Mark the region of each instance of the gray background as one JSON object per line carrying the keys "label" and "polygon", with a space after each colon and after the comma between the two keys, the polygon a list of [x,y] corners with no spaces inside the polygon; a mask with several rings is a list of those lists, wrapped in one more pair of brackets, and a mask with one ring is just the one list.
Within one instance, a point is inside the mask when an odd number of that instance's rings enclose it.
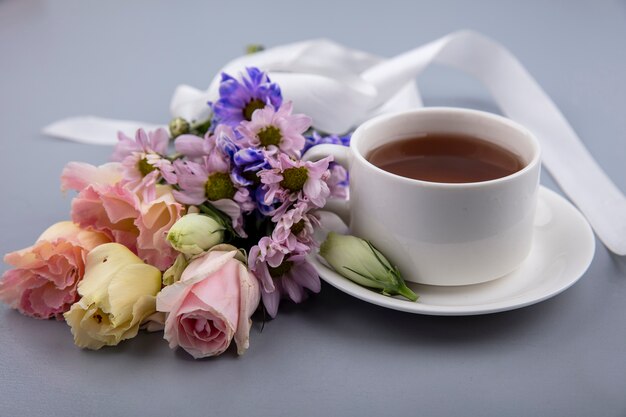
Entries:
{"label": "gray background", "polygon": [[[92,352],[76,349],[65,323],[29,319],[0,306],[0,416],[159,416],[258,415],[281,416],[335,415],[506,416],[626,416],[626,260],[614,257],[599,243],[592,266],[579,283],[554,299],[517,311],[477,317],[432,317],[406,314],[369,305],[324,285],[322,293],[298,308],[285,304],[276,320],[251,330],[251,347],[243,358],[229,352],[216,359],[193,361],[183,352],[171,352],[159,334],[144,334],[115,348]],[[626,1],[364,1],[198,2],[46,1],[0,0],[0,121],[2,197],[0,207],[1,253],[27,246],[50,224],[68,217],[70,198],[60,196],[58,175],[68,160],[106,162],[110,149],[47,139],[38,134],[43,125],[66,116],[86,114],[159,122],[167,121],[170,94],[179,82],[204,88],[217,70],[249,43],[277,44],[323,36],[388,57],[464,27],[477,30],[504,43],[521,60],[559,106],[593,154],[624,192],[626,188],[626,81]],[[450,71],[430,69],[420,80],[427,104],[444,104],[496,110],[478,84]],[[542,183],[557,190],[547,174]]]}

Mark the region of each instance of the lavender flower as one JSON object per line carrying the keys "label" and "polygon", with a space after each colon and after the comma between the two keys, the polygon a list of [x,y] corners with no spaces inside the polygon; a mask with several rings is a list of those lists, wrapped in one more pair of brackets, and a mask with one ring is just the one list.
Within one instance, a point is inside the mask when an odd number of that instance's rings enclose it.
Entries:
{"label": "lavender flower", "polygon": [[233,229],[242,237],[247,236],[243,228],[243,214],[252,211],[255,206],[251,199],[249,190],[234,183],[227,168],[223,168],[224,161],[205,156],[200,163],[186,160],[176,160],[174,164],[179,190],[173,191],[175,197],[180,203],[191,205],[200,205],[208,200],[212,206],[228,215],[231,219]]}
{"label": "lavender flower", "polygon": [[142,192],[145,201],[150,201],[157,197],[154,192],[156,183],[162,178],[168,181],[175,181],[174,171],[170,161],[164,157],[167,151],[169,137],[165,129],[161,128],[151,132],[147,132],[142,129],[137,130],[134,140],[121,132],[118,133],[118,142],[115,147],[112,160],[121,161],[123,174],[126,186],[134,192]]}
{"label": "lavender flower", "polygon": [[297,304],[303,301],[308,297],[306,289],[316,293],[320,291],[321,285],[319,278],[314,268],[307,262],[305,253],[291,252],[270,238],[264,236],[259,243],[250,250],[249,263],[251,269],[259,279],[261,283],[261,296],[268,314],[272,317],[276,316],[281,297],[288,297]]}
{"label": "lavender flower", "polygon": [[237,126],[241,122],[246,120],[250,121],[255,110],[264,108],[269,104],[275,108],[281,107],[282,101],[282,97],[280,89],[278,85],[271,82],[268,76],[258,68],[252,67],[248,67],[242,76],[240,81],[227,74],[222,73],[222,78],[219,89],[220,99],[213,104],[214,115],[217,123],[225,124],[233,127]]}
{"label": "lavender flower", "polygon": [[315,162],[295,160],[282,153],[276,158],[270,158],[269,161],[272,168],[260,171],[259,176],[266,192],[265,199],[266,204],[271,204],[276,200],[283,203],[281,209],[274,216],[281,216],[290,205],[298,200],[307,201],[317,207],[323,207],[330,192],[326,182],[329,176],[328,165],[333,160],[330,156]]}
{"label": "lavender flower", "polygon": [[305,201],[299,201],[289,210],[284,213],[279,219],[272,233],[272,239],[284,246],[291,252],[300,251],[308,251],[311,246],[318,245],[313,238],[313,231],[314,227],[319,225],[319,219],[314,215],[309,213],[310,207]]}
{"label": "lavender flower", "polygon": [[299,157],[305,143],[303,133],[311,126],[312,118],[302,114],[291,114],[293,106],[291,102],[287,102],[276,110],[273,106],[268,106],[256,112],[252,116],[251,121],[243,121],[237,130],[247,142],[249,147],[261,147],[274,155],[279,150],[293,157]]}

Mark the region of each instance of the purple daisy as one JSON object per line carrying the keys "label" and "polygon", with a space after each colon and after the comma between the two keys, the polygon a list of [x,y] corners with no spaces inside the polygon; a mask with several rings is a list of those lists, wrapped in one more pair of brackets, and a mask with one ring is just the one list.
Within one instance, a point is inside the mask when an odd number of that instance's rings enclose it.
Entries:
{"label": "purple daisy", "polygon": [[268,106],[258,111],[254,112],[250,121],[243,121],[237,130],[247,142],[249,147],[261,147],[273,154],[279,150],[293,157],[299,157],[305,143],[305,139],[303,133],[311,127],[312,119],[304,114],[292,114],[293,105],[290,101],[281,106],[276,110],[273,106]]}
{"label": "purple daisy", "polygon": [[115,147],[112,157],[113,161],[122,162],[123,177],[127,187],[135,192],[144,191],[144,199],[150,200],[154,198],[152,191],[156,183],[162,178],[169,182],[175,181],[173,169],[170,161],[164,157],[167,151],[169,136],[165,129],[161,128],[151,132],[141,129],[137,131],[134,139],[127,136],[123,132],[118,133],[118,142]]}
{"label": "purple daisy", "polygon": [[123,161],[126,157],[135,153],[152,153],[162,155],[166,155],[169,139],[169,135],[165,129],[160,128],[154,131],[146,133],[145,129],[138,129],[134,139],[127,136],[122,132],[118,132],[118,142],[111,157],[111,161],[119,162]]}
{"label": "purple daisy", "polygon": [[[297,303],[304,301],[308,295],[306,289],[316,293],[320,291],[321,285],[318,275],[314,268],[306,259],[306,253],[293,253],[281,261],[276,267],[269,264],[269,259],[264,260],[263,251],[256,246],[250,250],[249,264],[261,282],[261,294],[264,305],[268,313],[273,319],[276,315],[281,298],[288,298]],[[270,285],[267,285],[268,280]]]}
{"label": "purple daisy", "polygon": [[269,205],[277,201],[282,202],[282,210],[277,210],[275,217],[282,215],[290,205],[298,200],[309,202],[317,207],[323,207],[330,192],[327,183],[330,173],[328,169],[329,164],[332,160],[332,155],[315,162],[290,159],[286,154],[280,153],[277,158],[269,158],[271,169],[260,171],[259,175],[265,191],[265,203]]}
{"label": "purple daisy", "polygon": [[233,228],[242,238],[247,236],[243,228],[243,213],[250,213],[255,207],[248,190],[233,183],[227,166],[224,170],[223,161],[205,156],[201,162],[182,160],[175,160],[174,165],[179,190],[173,191],[176,200],[184,204],[193,205],[200,205],[207,201],[214,207],[228,215],[231,219]]}
{"label": "purple daisy", "polygon": [[272,239],[284,246],[291,252],[303,251],[302,247],[307,249],[317,244],[313,238],[313,234],[314,226],[319,225],[319,219],[314,215],[309,212],[310,207],[306,202],[300,201],[282,215],[278,221],[272,233]]}
{"label": "purple daisy", "polygon": [[254,67],[249,67],[241,77],[241,82],[228,74],[222,73],[222,78],[219,89],[220,99],[213,104],[214,115],[217,123],[222,124],[226,124],[234,127],[243,121],[252,119],[253,112],[258,109],[262,109],[268,104],[276,108],[280,107],[282,103],[282,96],[279,86],[271,81],[267,75],[259,69]]}

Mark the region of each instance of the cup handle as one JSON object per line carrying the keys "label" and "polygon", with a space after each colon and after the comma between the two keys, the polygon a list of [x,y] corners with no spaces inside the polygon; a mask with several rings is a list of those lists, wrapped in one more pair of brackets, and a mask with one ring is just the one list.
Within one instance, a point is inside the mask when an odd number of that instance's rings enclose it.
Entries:
{"label": "cup handle", "polygon": [[[349,172],[349,156],[350,148],[342,145],[322,144],[310,148],[302,157],[303,160],[308,161],[317,161],[328,156],[333,156],[335,162],[340,164]],[[329,198],[322,210],[329,211],[336,214],[348,226],[350,222],[350,209],[349,200],[337,198]]]}

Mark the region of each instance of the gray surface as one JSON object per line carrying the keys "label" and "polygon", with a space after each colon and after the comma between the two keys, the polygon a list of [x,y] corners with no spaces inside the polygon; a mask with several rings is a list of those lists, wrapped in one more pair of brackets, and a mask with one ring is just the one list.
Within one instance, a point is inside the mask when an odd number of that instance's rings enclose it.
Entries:
{"label": "gray surface", "polygon": [[[612,256],[599,244],[592,266],[580,282],[554,299],[517,311],[478,317],[427,317],[391,311],[358,301],[324,284],[322,293],[297,309],[288,305],[261,333],[257,326],[252,330],[250,350],[240,359],[230,352],[217,359],[193,362],[185,353],[170,351],[158,334],[140,336],[115,348],[92,353],[75,348],[65,323],[29,319],[0,306],[0,416],[201,416],[260,415],[281,416],[348,415],[493,416],[625,416],[626,408],[626,261]],[[460,28],[474,28],[503,42],[520,58],[565,114],[593,154],[622,190],[626,190],[626,119],[623,112],[626,107],[626,3],[622,1],[581,2],[481,1],[383,2],[339,1],[280,2],[275,4],[234,2],[132,2],[0,0],[0,109],[2,201],[0,207],[1,253],[29,245],[46,226],[68,216],[70,198],[58,194],[58,175],[67,160],[103,163],[111,150],[46,139],[37,133],[43,125],[65,116],[85,114],[159,122],[167,120],[169,96],[178,82],[205,87],[215,71],[250,41],[271,45],[322,36],[383,55],[395,54]],[[478,85],[452,72],[429,70],[421,80],[427,104],[446,104],[494,109]],[[544,174],[543,183],[554,190],[555,184]]]}

